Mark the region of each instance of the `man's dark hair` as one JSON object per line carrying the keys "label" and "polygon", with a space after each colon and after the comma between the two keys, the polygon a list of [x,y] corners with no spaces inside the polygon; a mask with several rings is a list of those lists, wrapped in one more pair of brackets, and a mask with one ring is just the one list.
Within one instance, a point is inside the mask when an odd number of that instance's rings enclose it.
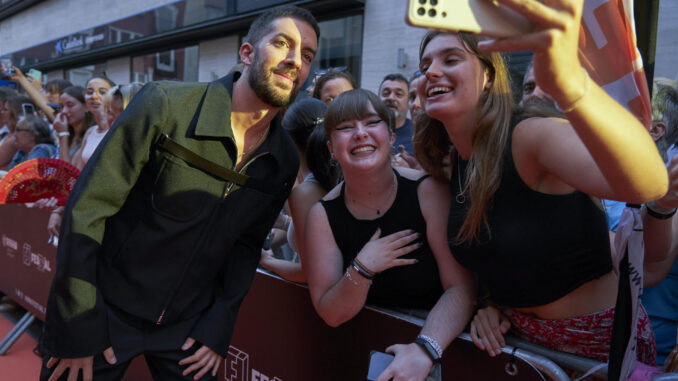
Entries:
{"label": "man's dark hair", "polygon": [[393,73],[385,76],[381,82],[379,86],[379,91],[381,91],[381,88],[385,81],[399,81],[405,83],[407,87],[407,88],[409,92],[409,82],[405,76],[401,74],[397,73]]}
{"label": "man's dark hair", "polygon": [[321,33],[317,22],[315,18],[308,10],[291,5],[286,5],[284,6],[278,7],[265,11],[252,22],[245,40],[248,43],[254,46],[261,40],[263,36],[270,32],[273,21],[274,21],[280,18],[291,17],[308,23],[314,30],[318,41]]}
{"label": "man's dark hair", "polygon": [[48,92],[58,94],[60,95],[63,91],[65,89],[74,85],[69,81],[64,79],[55,79],[48,81],[47,84],[46,83],[45,88]]}

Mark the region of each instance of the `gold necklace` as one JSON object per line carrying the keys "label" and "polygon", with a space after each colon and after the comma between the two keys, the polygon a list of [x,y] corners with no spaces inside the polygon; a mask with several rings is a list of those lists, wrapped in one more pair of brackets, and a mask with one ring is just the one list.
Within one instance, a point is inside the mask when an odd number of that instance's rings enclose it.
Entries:
{"label": "gold necklace", "polygon": [[255,144],[251,145],[245,149],[239,154],[238,153],[238,158],[241,159],[245,157],[250,154],[252,150],[259,146],[262,142],[268,131],[270,127],[270,123],[259,135]]}
{"label": "gold necklace", "polygon": [[[374,210],[378,216],[381,215],[381,208],[374,208],[359,201],[357,199],[351,198],[351,201],[364,207]],[[392,196],[395,189],[396,188],[397,180],[395,173],[393,175],[393,180],[392,185],[390,191],[388,195],[383,203],[387,203],[391,196]]]}

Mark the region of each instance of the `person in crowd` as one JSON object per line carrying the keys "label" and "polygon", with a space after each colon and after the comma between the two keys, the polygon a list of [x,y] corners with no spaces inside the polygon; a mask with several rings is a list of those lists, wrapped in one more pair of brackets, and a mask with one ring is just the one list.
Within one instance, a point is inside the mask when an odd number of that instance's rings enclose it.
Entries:
{"label": "person in crowd", "polygon": [[[421,73],[418,69],[410,79],[408,97],[408,107],[412,121],[416,121],[417,116],[424,112],[421,103],[421,97],[418,96],[417,89],[418,84],[423,78]],[[406,151],[403,145],[396,146],[398,153],[394,155],[393,162],[393,166],[399,166],[421,170],[421,166],[417,162],[415,157]]]}
{"label": "person in crowd", "polygon": [[[305,230],[306,219],[311,206],[321,198],[336,185],[338,176],[336,166],[331,167],[327,141],[322,121],[325,115],[326,107],[322,101],[314,98],[308,98],[296,102],[288,109],[282,122],[282,126],[288,133],[294,142],[300,159],[300,166],[295,186],[289,196],[288,203],[292,222],[287,224],[287,241],[293,250],[301,253],[300,246],[304,243],[303,234]],[[263,250],[260,264],[265,268],[274,272],[288,280],[302,283],[306,283],[306,276],[302,269],[301,262],[292,262],[287,260],[275,258],[270,250]]]}
{"label": "person in crowd", "polygon": [[31,99],[34,104],[42,111],[49,122],[53,122],[56,116],[57,111],[55,108],[59,103],[60,94],[67,88],[73,86],[70,81],[62,79],[55,79],[48,82],[43,89],[40,79],[33,78],[31,75],[27,76],[18,68],[13,66],[15,73],[10,78],[15,81],[21,86]]}
{"label": "person in crowd", "polygon": [[11,132],[8,127],[9,117],[9,111],[8,102],[10,98],[16,96],[16,91],[10,88],[6,87],[0,87],[0,143],[3,138]]}
{"label": "person in crowd", "polygon": [[17,151],[16,142],[16,136],[15,129],[18,122],[21,117],[24,116],[24,107],[34,107],[31,101],[28,97],[16,95],[17,96],[10,96],[6,102],[4,107],[8,111],[3,111],[4,118],[7,120],[6,125],[8,133],[5,136],[0,143],[0,169],[6,169]]}
{"label": "person in crowd", "polygon": [[118,117],[126,108],[129,104],[134,96],[140,91],[143,86],[143,84],[139,82],[131,82],[133,83],[122,85],[114,85],[106,94],[103,100],[104,106],[104,110],[106,117],[107,126],[112,127],[115,121]]}
{"label": "person in crowd", "polygon": [[[656,340],[657,356],[657,364],[662,365],[671,351],[676,345],[676,336],[678,332],[678,262],[676,258],[678,254],[678,218],[673,216],[678,206],[678,158],[667,156],[667,149],[678,141],[678,93],[675,88],[655,83],[652,104],[653,121],[650,131],[662,157],[667,162],[671,184],[668,193],[660,199],[645,205],[643,222],[646,257],[644,265],[644,283],[647,288],[643,291],[642,302],[649,316]],[[652,250],[660,250],[653,246],[663,242],[667,243],[661,249],[665,254],[652,254]],[[661,260],[649,262],[646,258],[656,256]]]}
{"label": "person in crowd", "polygon": [[[591,80],[580,64],[577,53],[582,5],[579,0],[518,10],[531,20],[537,20],[536,32],[504,39],[481,41],[473,35],[432,32],[423,37],[420,52],[420,67],[426,78],[419,86],[427,116],[417,128],[415,150],[419,163],[436,178],[448,178],[455,202],[450,210],[447,235],[451,251],[460,264],[477,273],[488,300],[486,307],[478,311],[471,324],[471,336],[476,346],[492,355],[500,354],[504,334],[510,326],[513,334],[545,346],[607,361],[618,281],[613,273],[610,245],[604,213],[590,196],[640,203],[661,197],[667,190],[667,173],[650,137],[642,124]],[[541,88],[555,100],[568,119],[548,118],[511,119],[512,101],[504,62],[496,50],[531,49],[535,54],[534,75]],[[637,352],[641,362],[654,364],[654,345],[646,314],[640,313]],[[558,18],[545,18],[550,13],[558,13]],[[451,168],[443,163],[448,156]]]}
{"label": "person in crowd", "polygon": [[547,93],[542,90],[540,86],[536,83],[533,66],[535,61],[531,60],[527,68],[523,79],[521,100],[520,104],[523,105],[531,99],[534,98],[555,102],[551,96]]}
{"label": "person in crowd", "polygon": [[[108,131],[109,126],[107,119],[107,114],[104,105],[104,98],[109,89],[116,85],[111,80],[104,76],[95,76],[87,80],[84,98],[87,110],[94,118],[96,124],[88,128],[83,137],[81,145],[75,154],[71,156],[70,162],[78,169],[82,169],[91,155]],[[59,136],[60,141],[64,142],[67,136]],[[65,150],[61,150],[64,155]],[[61,123],[63,126],[63,119]]]}
{"label": "person in crowd", "polygon": [[240,305],[254,277],[262,245],[291,189],[298,170],[298,159],[291,140],[282,129],[277,111],[291,103],[308,75],[318,45],[319,27],[314,17],[304,9],[289,5],[268,9],[255,19],[238,53],[245,69],[209,83],[191,84],[166,81],[148,84],[137,94],[85,166],[69,198],[60,235],[54,280],[48,301],[41,347],[44,355],[41,380],[56,380],[64,374],[74,379],[81,371],[85,378],[120,379],[132,359],[143,353],[155,380],[182,379],[214,380],[227,352]]}
{"label": "person in crowd", "polygon": [[80,148],[85,134],[88,128],[95,123],[93,115],[88,112],[85,97],[85,89],[79,86],[73,86],[65,89],[60,95],[59,112],[56,116],[53,123],[53,127],[57,135],[59,150],[58,157],[62,160],[73,164],[73,159]]}
{"label": "person in crowd", "polygon": [[[133,97],[143,86],[141,83],[135,82],[130,84],[113,86],[106,94],[103,99],[103,110],[105,114],[106,122],[105,126],[112,126],[117,118],[127,106]],[[98,124],[89,128],[84,137],[83,142],[74,156],[74,166],[79,169],[83,168],[101,141],[108,131],[108,128],[102,132]],[[53,208],[48,222],[47,229],[49,233],[58,236],[61,224],[64,207],[55,207],[57,201],[54,197],[42,204],[37,206]]]}
{"label": "person in crowd", "polygon": [[356,88],[355,80],[351,74],[346,70],[341,70],[331,69],[316,79],[313,92],[312,97],[320,100],[328,105],[340,94],[346,91],[351,90]]}
{"label": "person in crowd", "polygon": [[456,263],[447,246],[445,229],[451,194],[446,185],[427,176],[422,172],[391,166],[391,145],[396,139],[391,129],[392,115],[376,94],[361,88],[340,94],[330,105],[325,118],[325,128],[330,140],[329,144],[331,155],[341,166],[344,180],[311,208],[306,224],[305,243],[302,247],[302,259],[313,304],[318,313],[329,326],[337,326],[351,319],[368,303],[386,307],[413,309],[432,309],[416,343],[392,346],[388,350],[396,354],[395,360],[382,374],[382,379],[423,379],[433,363],[419,342],[431,342],[446,346],[461,332],[471,315],[475,292],[471,274]]}
{"label": "person in crowd", "polygon": [[424,79],[421,71],[417,70],[410,79],[409,83],[408,102],[408,107],[412,121],[416,121],[418,115],[424,112],[422,107],[421,98],[418,93],[417,90],[419,83]]}
{"label": "person in crowd", "polygon": [[56,157],[56,149],[52,135],[48,123],[35,115],[26,115],[21,117],[15,129],[15,142],[17,151],[9,165],[8,170],[25,161],[37,158],[52,158]]}
{"label": "person in crowd", "polygon": [[407,117],[408,110],[409,82],[402,74],[389,74],[384,77],[379,87],[379,96],[386,106],[394,112],[395,116],[395,128],[396,140],[394,144],[396,148],[402,146],[404,151],[413,156],[413,151],[412,140],[414,127],[411,119]]}

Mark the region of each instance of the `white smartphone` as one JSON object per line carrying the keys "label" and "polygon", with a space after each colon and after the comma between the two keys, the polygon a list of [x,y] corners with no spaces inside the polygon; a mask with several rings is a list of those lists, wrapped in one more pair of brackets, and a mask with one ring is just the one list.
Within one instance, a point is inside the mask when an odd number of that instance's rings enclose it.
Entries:
{"label": "white smartphone", "polygon": [[533,25],[528,19],[507,7],[499,4],[492,0],[409,0],[409,4],[406,22],[412,26],[447,31],[463,31],[491,37],[505,37],[527,33],[533,30]]}

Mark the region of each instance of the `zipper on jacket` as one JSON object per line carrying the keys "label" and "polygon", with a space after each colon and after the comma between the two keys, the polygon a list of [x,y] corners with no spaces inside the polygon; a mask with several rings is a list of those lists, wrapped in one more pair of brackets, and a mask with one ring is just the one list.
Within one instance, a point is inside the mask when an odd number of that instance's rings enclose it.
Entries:
{"label": "zipper on jacket", "polygon": [[[164,306],[160,314],[155,323],[157,325],[161,325],[165,318],[166,312],[175,296],[185,276],[185,272],[184,274],[177,284],[180,285],[174,291],[172,296]],[[249,166],[253,161],[262,156],[270,152],[265,152],[259,154],[247,161],[247,162],[237,173],[243,173]],[[235,184],[231,182],[227,187],[222,198],[222,202],[229,195],[232,189]],[[206,227],[207,230],[213,222],[214,214]],[[192,261],[194,257],[190,260]]]}
{"label": "zipper on jacket", "polygon": [[[243,174],[243,173],[248,167],[252,162],[263,155],[268,154],[268,152],[263,152],[249,159],[237,173]],[[222,200],[226,198],[230,193],[234,185],[235,184],[231,182],[227,187],[223,195]]]}

